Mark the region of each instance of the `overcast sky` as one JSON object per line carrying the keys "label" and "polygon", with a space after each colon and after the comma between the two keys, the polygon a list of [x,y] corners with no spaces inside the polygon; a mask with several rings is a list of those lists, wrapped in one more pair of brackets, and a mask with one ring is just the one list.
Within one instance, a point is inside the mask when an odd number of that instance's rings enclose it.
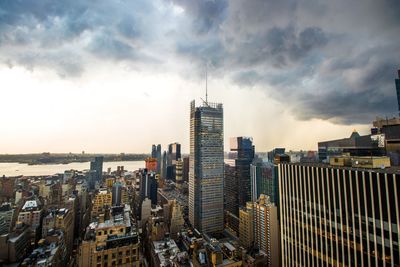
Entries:
{"label": "overcast sky", "polygon": [[192,99],[199,101],[205,94],[204,66],[208,66],[209,101],[224,103],[225,148],[231,136],[253,136],[257,151],[265,151],[282,146],[291,149],[316,149],[318,141],[349,136],[354,128],[362,134],[368,133],[371,121],[377,116],[394,116],[397,109],[394,80],[400,64],[400,6],[396,0],[337,0],[333,1],[313,0],[236,0],[218,1],[196,0],[109,0],[105,1],[83,0],[54,1],[48,0],[0,0],[0,153],[57,152],[150,152],[152,143],[168,144],[176,141],[182,143],[184,152],[188,152],[189,138],[189,106]]}

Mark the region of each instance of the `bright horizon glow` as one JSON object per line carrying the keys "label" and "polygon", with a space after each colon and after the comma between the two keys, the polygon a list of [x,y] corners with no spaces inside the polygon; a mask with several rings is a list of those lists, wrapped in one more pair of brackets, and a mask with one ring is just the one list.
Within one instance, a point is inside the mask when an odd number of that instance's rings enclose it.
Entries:
{"label": "bright horizon glow", "polygon": [[95,3],[83,0],[51,3],[35,1],[22,5],[12,1],[0,3],[0,61],[1,99],[0,154],[37,153],[47,152],[56,153],[150,153],[152,144],[161,144],[164,151],[170,143],[181,142],[183,153],[189,153],[189,133],[190,101],[200,102],[205,95],[205,66],[208,65],[208,101],[222,103],[224,107],[224,131],[225,151],[229,151],[229,137],[252,136],[257,152],[265,152],[277,147],[284,147],[288,150],[317,150],[317,142],[349,137],[355,128],[361,135],[369,133],[372,121],[378,116],[383,117],[397,114],[394,79],[400,57],[400,25],[394,4],[357,0],[350,6],[343,0],[326,3],[320,0],[293,5],[292,0],[274,1],[195,1],[165,0],[111,1]]}

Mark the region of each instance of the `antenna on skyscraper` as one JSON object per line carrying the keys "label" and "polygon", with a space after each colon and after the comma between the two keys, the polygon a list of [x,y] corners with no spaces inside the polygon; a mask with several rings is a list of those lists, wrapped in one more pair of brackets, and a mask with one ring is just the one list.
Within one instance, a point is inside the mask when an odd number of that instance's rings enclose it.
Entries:
{"label": "antenna on skyscraper", "polygon": [[205,105],[209,107],[208,102],[208,84],[207,77],[208,79],[207,74],[207,62],[206,65],[205,77],[206,83],[206,91],[205,102],[204,99],[200,98],[204,103]]}
{"label": "antenna on skyscraper", "polygon": [[206,66],[206,71],[205,75],[206,81],[206,102],[208,105],[208,90],[207,75],[207,63]]}

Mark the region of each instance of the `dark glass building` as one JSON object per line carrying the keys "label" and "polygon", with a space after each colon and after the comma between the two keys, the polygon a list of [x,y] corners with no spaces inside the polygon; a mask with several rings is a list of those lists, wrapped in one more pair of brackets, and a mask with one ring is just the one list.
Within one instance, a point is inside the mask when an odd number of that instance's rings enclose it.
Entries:
{"label": "dark glass building", "polygon": [[372,134],[368,135],[360,136],[358,132],[354,131],[349,138],[346,138],[328,141],[320,142],[318,144],[318,156],[320,161],[325,161],[329,160],[329,157],[342,155],[343,153],[347,153],[352,156],[382,156],[386,154],[384,147],[379,146],[379,142],[373,138]]}
{"label": "dark glass building", "polygon": [[269,162],[264,162],[260,159],[257,159],[252,162],[250,169],[251,177],[251,201],[256,202],[259,198],[261,194],[268,195],[272,203],[276,203],[276,191],[278,187],[277,180],[275,182],[274,167],[273,163]]}
{"label": "dark glass building", "polygon": [[168,164],[170,166],[175,164],[177,160],[181,159],[181,144],[174,142],[176,143],[169,144],[168,149],[167,165]]}
{"label": "dark glass building", "polygon": [[160,174],[162,169],[162,162],[161,145],[159,144],[157,145],[153,144],[152,146],[152,150],[151,157],[157,159],[157,173]]}
{"label": "dark glass building", "polygon": [[139,188],[140,188],[140,202],[142,202],[146,197],[151,200],[151,204],[156,205],[157,203],[157,192],[158,186],[156,177],[154,172],[149,172],[145,169],[141,171],[141,172]]}
{"label": "dark glass building", "polygon": [[[94,161],[91,161],[90,166],[91,176],[92,179],[94,174],[95,180],[98,182],[101,182],[102,180],[103,167],[103,163],[104,157],[102,156],[97,156],[99,157],[95,157]],[[95,172],[95,174],[92,173],[93,172]]]}

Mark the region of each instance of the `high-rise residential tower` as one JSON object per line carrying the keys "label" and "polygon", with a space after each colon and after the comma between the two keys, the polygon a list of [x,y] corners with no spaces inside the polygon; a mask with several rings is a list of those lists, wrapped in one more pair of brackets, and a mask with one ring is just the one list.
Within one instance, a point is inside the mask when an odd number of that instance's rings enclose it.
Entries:
{"label": "high-rise residential tower", "polygon": [[224,226],[223,202],[224,170],[223,130],[223,106],[219,103],[204,102],[201,106],[195,107],[195,101],[191,101],[190,128],[190,156],[189,191],[189,219],[193,226],[202,232],[218,232],[223,230]]}

